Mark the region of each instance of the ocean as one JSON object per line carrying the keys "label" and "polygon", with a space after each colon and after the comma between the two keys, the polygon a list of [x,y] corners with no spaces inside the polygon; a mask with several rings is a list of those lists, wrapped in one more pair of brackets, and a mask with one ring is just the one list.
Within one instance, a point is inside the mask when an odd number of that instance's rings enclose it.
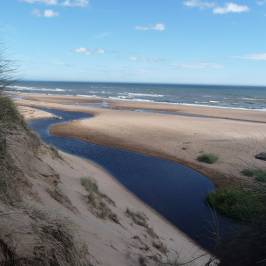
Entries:
{"label": "ocean", "polygon": [[110,99],[165,103],[210,106],[214,106],[224,108],[255,109],[266,111],[266,87],[252,86],[231,86],[209,85],[155,84],[115,83],[77,82],[61,82],[39,81],[21,81],[9,86],[9,90],[23,92],[28,92],[52,94],[67,95],[76,95],[89,97],[94,96]]}

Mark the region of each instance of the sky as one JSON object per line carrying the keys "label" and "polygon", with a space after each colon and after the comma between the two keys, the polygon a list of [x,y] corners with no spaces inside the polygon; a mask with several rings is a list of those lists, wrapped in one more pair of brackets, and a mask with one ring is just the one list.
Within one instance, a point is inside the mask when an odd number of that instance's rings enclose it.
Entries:
{"label": "sky", "polygon": [[11,59],[13,65],[17,68],[16,74],[19,79],[32,80],[87,81],[108,81],[131,82],[221,84],[266,85],[266,0],[111,0],[1,0],[0,7],[0,42],[6,58]]}

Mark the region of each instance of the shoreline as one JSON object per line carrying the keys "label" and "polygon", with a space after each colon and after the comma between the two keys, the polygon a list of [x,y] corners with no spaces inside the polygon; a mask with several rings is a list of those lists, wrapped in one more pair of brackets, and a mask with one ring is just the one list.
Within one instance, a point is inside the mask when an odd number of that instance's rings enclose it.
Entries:
{"label": "shoreline", "polygon": [[249,108],[239,107],[227,106],[211,105],[205,104],[187,103],[183,102],[181,103],[175,102],[153,101],[155,100],[133,99],[124,99],[116,97],[108,96],[110,97],[103,97],[95,95],[72,94],[61,94],[49,93],[45,93],[42,91],[39,92],[41,93],[33,92],[8,91],[8,89],[6,92],[12,95],[13,94],[18,95],[22,94],[23,96],[30,95],[28,96],[35,95],[55,97],[63,97],[76,98],[80,97],[81,98],[90,99],[94,102],[100,102],[104,101],[109,102],[115,101],[116,102],[126,102],[150,104],[160,105],[179,106],[198,107],[218,109],[248,111],[262,112],[266,112],[266,108]]}
{"label": "shoreline", "polygon": [[[87,120],[75,121],[62,125],[57,125],[52,128],[52,132],[57,135],[75,137],[98,144],[125,149],[174,161],[192,168],[209,177],[218,186],[235,183],[253,183],[252,179],[241,176],[240,171],[247,167],[245,161],[259,168],[265,169],[264,163],[254,159],[254,154],[262,149],[266,149],[264,132],[266,132],[266,118],[263,112],[236,110],[236,111],[185,106],[174,110],[191,114],[208,115],[207,118],[163,114],[148,112],[133,112],[129,109],[139,107],[139,103],[122,103],[127,110],[89,107],[90,100],[78,97],[37,95],[26,95],[25,100],[18,100],[16,104],[37,107],[45,107],[67,111],[86,112],[95,116]],[[198,162],[196,158],[202,151],[219,154],[219,161],[213,165],[209,165]],[[80,100],[87,102],[88,106],[72,104]],[[114,107],[121,106],[121,102],[110,102]],[[233,119],[249,119],[253,121],[238,121]],[[166,108],[160,105],[156,108]]]}

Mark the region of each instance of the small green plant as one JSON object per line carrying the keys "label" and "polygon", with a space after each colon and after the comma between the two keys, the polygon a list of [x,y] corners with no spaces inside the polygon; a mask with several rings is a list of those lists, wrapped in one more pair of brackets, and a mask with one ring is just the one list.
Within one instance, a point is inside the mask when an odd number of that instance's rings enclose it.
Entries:
{"label": "small green plant", "polygon": [[225,188],[221,188],[214,192],[212,192],[208,195],[207,200],[211,207],[215,208],[219,212],[229,217],[237,220],[250,222],[254,219],[258,219],[266,216],[266,204],[265,206],[266,199],[266,195],[265,191],[261,190],[257,191],[250,190],[238,187],[229,187]]}
{"label": "small green plant", "polygon": [[208,154],[206,153],[204,154],[203,154],[197,157],[197,160],[201,162],[207,163],[208,164],[212,164],[218,161],[218,156],[217,156],[214,154],[208,153]]}
{"label": "small green plant", "polygon": [[249,169],[245,169],[241,171],[241,174],[248,177],[253,177],[254,175],[254,170]]}
{"label": "small green plant", "polygon": [[265,170],[257,169],[245,169],[240,172],[245,176],[250,177],[255,177],[256,180],[260,182],[266,182],[266,172]]}
{"label": "small green plant", "polygon": [[95,182],[89,178],[84,177],[82,178],[81,179],[81,185],[88,191],[86,192],[93,193],[91,192],[96,193],[98,194],[99,192],[98,185],[95,183],[97,182]]}
{"label": "small green plant", "polygon": [[264,183],[266,182],[266,171],[262,171],[258,173],[257,172],[256,179],[258,181]]}

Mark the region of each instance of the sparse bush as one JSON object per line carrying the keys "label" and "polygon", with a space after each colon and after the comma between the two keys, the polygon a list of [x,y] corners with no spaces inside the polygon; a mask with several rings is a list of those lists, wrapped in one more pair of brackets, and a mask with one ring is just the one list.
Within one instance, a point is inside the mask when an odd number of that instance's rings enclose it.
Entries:
{"label": "sparse bush", "polygon": [[266,172],[265,170],[257,169],[244,169],[244,170],[240,172],[245,176],[250,177],[255,177],[256,180],[260,182],[266,182]]}
{"label": "sparse bush", "polygon": [[236,219],[241,221],[250,222],[255,219],[261,219],[262,217],[266,217],[266,193],[263,192],[263,190],[255,191],[242,188],[232,187],[225,188],[221,188],[216,191],[209,194],[207,199],[210,206],[214,208],[219,212],[231,218]]}
{"label": "sparse bush", "polygon": [[203,162],[208,164],[212,164],[218,161],[218,156],[217,156],[213,154],[209,153],[210,154],[203,154],[197,157],[197,159],[199,162]]}

